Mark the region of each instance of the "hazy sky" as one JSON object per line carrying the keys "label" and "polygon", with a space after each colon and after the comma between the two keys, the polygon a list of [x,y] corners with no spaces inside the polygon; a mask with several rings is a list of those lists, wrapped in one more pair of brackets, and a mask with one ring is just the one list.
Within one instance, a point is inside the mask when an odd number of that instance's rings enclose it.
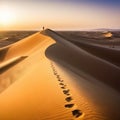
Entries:
{"label": "hazy sky", "polygon": [[[10,29],[14,30],[19,29],[17,30],[28,29],[41,29],[42,26],[53,29],[77,29],[75,30],[82,29],[86,29],[107,28],[120,28],[120,0],[0,0],[0,30],[5,29]],[[6,14],[8,16],[3,16]]]}

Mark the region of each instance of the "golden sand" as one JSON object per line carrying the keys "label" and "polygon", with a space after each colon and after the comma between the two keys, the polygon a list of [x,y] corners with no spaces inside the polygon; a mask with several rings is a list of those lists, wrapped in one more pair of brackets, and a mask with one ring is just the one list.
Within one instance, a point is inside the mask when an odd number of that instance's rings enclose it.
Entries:
{"label": "golden sand", "polygon": [[48,46],[56,42],[51,39],[51,38],[44,36],[39,33],[36,33],[36,34],[30,37],[12,45],[10,47],[6,55],[2,61],[4,63],[5,61],[9,61],[14,58],[18,56],[28,56],[24,61],[20,61],[20,62],[12,66],[8,69],[3,72],[0,77],[1,81],[1,87],[0,104],[1,108],[0,115],[0,119],[3,120],[32,120],[53,119],[51,120],[58,119],[64,119],[69,120],[73,118],[72,114],[70,110],[65,108],[64,106],[65,102],[65,97],[58,85],[58,83],[56,79],[56,77],[54,77],[53,72],[50,65],[50,61],[45,57],[45,51]]}
{"label": "golden sand", "polygon": [[[78,69],[81,64],[81,61],[76,68],[73,68],[77,63],[76,59],[71,59],[72,56],[68,53],[66,44],[57,36],[59,46],[54,50],[56,44],[55,40],[49,37],[38,32],[35,34],[18,42],[0,50],[1,54],[2,53],[0,60],[2,68],[0,72],[1,72],[0,79],[0,120],[79,120],[107,120],[115,118],[116,120],[120,118],[119,113],[120,105],[118,104],[120,100],[119,93],[110,87],[86,74],[87,77],[84,76],[84,73],[78,70],[80,74],[76,74],[73,69]],[[96,60],[96,58],[81,50],[80,53],[83,57],[88,55],[89,60]],[[67,44],[69,49],[71,49],[69,52],[73,54],[74,50],[74,47],[71,48],[71,44]],[[108,68],[113,68],[116,70],[112,65],[107,64]],[[70,65],[68,60],[75,60],[71,62],[75,63]],[[25,58],[15,61],[22,56]],[[98,59],[104,65],[105,63]],[[54,58],[56,58],[55,61],[57,62],[53,62]],[[89,69],[90,64],[87,65]],[[52,54],[51,51],[51,46],[52,48]],[[63,45],[61,48],[61,44]],[[2,52],[1,51],[5,51],[6,52]]]}

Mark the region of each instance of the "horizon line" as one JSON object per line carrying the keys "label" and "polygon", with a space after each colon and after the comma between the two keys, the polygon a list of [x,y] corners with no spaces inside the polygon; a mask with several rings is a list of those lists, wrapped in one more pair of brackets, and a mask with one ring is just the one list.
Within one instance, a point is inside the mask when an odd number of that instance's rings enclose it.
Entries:
{"label": "horizon line", "polygon": [[[87,30],[96,31],[111,30],[120,30],[120,28],[88,28],[74,29],[59,29],[55,28],[57,29],[53,28],[44,28],[47,29],[51,29],[57,31],[89,31]],[[39,29],[3,29],[5,30],[0,29],[0,32],[5,31],[40,31],[44,29],[41,28]]]}

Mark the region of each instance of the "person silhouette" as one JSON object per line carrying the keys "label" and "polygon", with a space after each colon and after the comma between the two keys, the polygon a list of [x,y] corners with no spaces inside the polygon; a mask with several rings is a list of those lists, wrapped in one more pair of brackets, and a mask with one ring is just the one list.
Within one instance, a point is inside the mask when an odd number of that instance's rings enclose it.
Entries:
{"label": "person silhouette", "polygon": [[43,25],[43,31],[45,29]]}

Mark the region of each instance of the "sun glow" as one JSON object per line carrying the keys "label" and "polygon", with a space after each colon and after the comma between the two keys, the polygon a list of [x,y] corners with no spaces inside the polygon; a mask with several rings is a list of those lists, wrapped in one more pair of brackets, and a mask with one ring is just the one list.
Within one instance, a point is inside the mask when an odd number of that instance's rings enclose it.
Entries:
{"label": "sun glow", "polygon": [[13,11],[11,9],[4,7],[2,8],[0,8],[0,24],[3,25],[11,25],[9,24],[13,23],[14,19],[15,16]]}

